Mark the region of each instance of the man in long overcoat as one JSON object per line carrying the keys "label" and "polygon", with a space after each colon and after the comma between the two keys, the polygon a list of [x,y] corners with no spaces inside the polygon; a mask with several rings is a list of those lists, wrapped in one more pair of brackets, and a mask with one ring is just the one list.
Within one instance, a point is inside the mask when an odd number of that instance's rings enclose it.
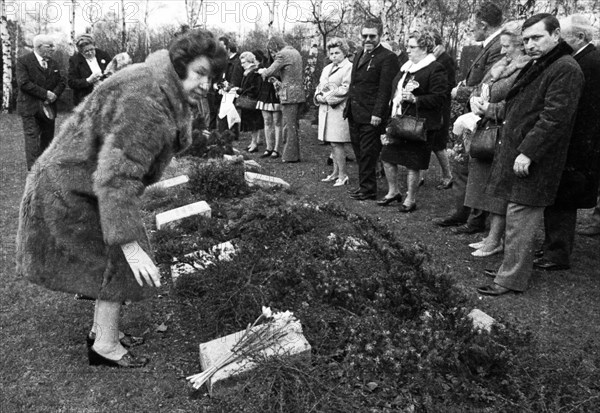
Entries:
{"label": "man in long overcoat", "polygon": [[582,15],[572,15],[561,21],[561,31],[563,39],[574,49],[573,56],[583,71],[585,83],[579,103],[578,110],[565,165],[555,203],[544,210],[545,234],[545,242],[542,250],[543,256],[534,260],[534,267],[546,270],[561,270],[570,268],[570,257],[573,247],[578,208],[593,208],[596,204],[600,175],[600,53],[592,43],[594,30],[588,19]]}
{"label": "man in long overcoat", "polygon": [[564,165],[584,79],[581,69],[571,54],[572,48],[561,39],[559,22],[553,15],[543,13],[532,16],[523,23],[522,36],[526,52],[533,59],[521,71],[506,98],[503,110],[505,119],[494,159],[486,192],[490,195],[506,199],[508,203],[506,219],[505,250],[504,258],[492,284],[477,289],[480,293],[488,295],[499,295],[514,291],[524,291],[527,287],[533,266],[533,255],[535,232],[543,217],[544,208],[554,203]]}
{"label": "man in long overcoat", "polygon": [[358,163],[359,173],[359,186],[349,191],[351,197],[358,200],[375,199],[377,191],[376,167],[381,147],[380,136],[384,133],[385,125],[390,114],[390,104],[392,92],[392,82],[399,70],[398,60],[396,54],[380,45],[383,24],[378,20],[369,20],[363,24],[361,35],[363,39],[363,48],[354,59],[349,92],[349,97],[343,116],[349,120],[351,143]]}
{"label": "man in long overcoat", "polygon": [[306,101],[303,83],[303,68],[302,57],[298,51],[291,46],[287,45],[285,41],[279,36],[273,36],[268,43],[269,50],[276,52],[274,61],[268,68],[258,69],[264,80],[278,73],[281,78],[281,84],[276,87],[282,107],[282,137],[285,143],[282,155],[282,162],[296,162],[300,161],[299,125],[299,113],[301,105]]}
{"label": "man in long overcoat", "polygon": [[55,123],[54,116],[47,117],[43,112],[42,104],[47,104],[55,115],[56,111],[56,101],[65,89],[66,82],[56,61],[52,59],[55,48],[53,36],[42,34],[33,38],[34,51],[23,56],[17,60],[16,73],[18,87],[17,112],[21,115],[22,119],[25,142],[25,149],[27,169],[30,170],[34,162],[49,145],[54,137]]}
{"label": "man in long overcoat", "polygon": [[[502,21],[503,17],[501,9],[493,3],[485,2],[480,5],[475,14],[472,24],[473,36],[475,41],[482,41],[482,49],[471,64],[464,81],[460,82],[458,86],[451,91],[453,99],[466,107],[470,96],[473,91],[481,82],[484,76],[494,64],[502,57],[500,39],[500,34],[502,30]],[[455,210],[450,216],[435,221],[437,225],[444,227],[464,225],[455,230],[459,233],[470,233],[481,232],[485,230],[485,222],[487,215],[484,211],[471,209],[464,206],[468,176],[468,162],[454,162],[453,167],[453,194],[455,202]]]}

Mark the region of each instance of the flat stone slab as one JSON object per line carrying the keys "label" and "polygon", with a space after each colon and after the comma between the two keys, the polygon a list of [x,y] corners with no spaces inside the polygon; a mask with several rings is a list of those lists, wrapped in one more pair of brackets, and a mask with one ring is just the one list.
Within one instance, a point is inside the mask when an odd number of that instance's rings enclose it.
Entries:
{"label": "flat stone slab", "polygon": [[231,241],[222,243],[218,244],[212,247],[207,251],[202,250],[193,252],[185,255],[184,258],[193,259],[193,263],[191,264],[187,262],[174,262],[171,266],[171,276],[174,283],[182,274],[188,274],[203,270],[210,266],[215,264],[215,261],[231,261],[233,257],[238,251]]}
{"label": "flat stone slab", "polygon": [[[288,324],[285,329],[286,334],[271,346],[260,352],[260,354],[266,357],[277,355],[278,356],[310,357],[311,346],[302,333],[301,322],[297,320]],[[200,364],[204,372],[224,357],[232,354],[231,350],[236,343],[243,337],[245,330],[237,332],[199,345],[200,354]],[[257,363],[246,359],[239,360],[224,367],[215,373],[207,383],[209,390],[212,391],[215,384],[224,380],[232,378],[255,367]],[[255,330],[262,327],[260,325],[253,328]]]}
{"label": "flat stone slab", "polygon": [[185,218],[196,215],[202,215],[211,218],[211,207],[204,201],[200,201],[195,203],[189,204],[184,206],[160,213],[156,215],[156,225],[159,230],[166,225]]}
{"label": "flat stone slab", "polygon": [[280,178],[272,176],[260,174],[252,172],[245,172],[245,178],[246,182],[250,185],[254,185],[267,188],[278,187],[289,188],[290,184]]}
{"label": "flat stone slab", "polygon": [[259,171],[263,168],[262,167],[259,163],[254,160],[245,160],[244,162],[244,166],[245,170],[252,172],[255,171]]}
{"label": "flat stone slab", "polygon": [[164,189],[173,187],[184,184],[189,182],[189,175],[181,175],[176,177],[160,181],[147,187],[147,189],[155,190],[156,189]]}
{"label": "flat stone slab", "polygon": [[497,322],[496,320],[482,311],[478,309],[474,309],[467,315],[472,320],[474,328],[478,330],[486,330],[487,332],[491,332],[492,325]]}

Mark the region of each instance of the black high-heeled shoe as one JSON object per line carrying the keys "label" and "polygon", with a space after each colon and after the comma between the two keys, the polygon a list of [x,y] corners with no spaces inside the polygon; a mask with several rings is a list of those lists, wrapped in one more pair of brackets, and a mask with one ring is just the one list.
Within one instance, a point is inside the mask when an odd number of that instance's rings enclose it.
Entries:
{"label": "black high-heeled shoe", "polygon": [[376,202],[378,206],[387,206],[396,201],[398,202],[402,202],[402,196],[401,194],[397,194],[390,198],[384,198]]}
{"label": "black high-heeled shoe", "polygon": [[400,206],[399,211],[399,212],[404,213],[409,213],[415,211],[417,208],[417,204],[415,203],[410,204],[412,205],[407,206],[403,204]]}
{"label": "black high-heeled shoe", "polygon": [[[126,348],[130,348],[144,344],[145,340],[144,337],[138,337],[130,335],[131,334],[124,333],[124,337],[119,340],[122,346]],[[91,347],[94,343],[96,338],[94,333],[91,333],[86,336],[86,341],[87,347]]]}
{"label": "black high-heeled shoe", "polygon": [[101,366],[129,368],[139,368],[143,367],[149,363],[149,358],[141,356],[137,357],[130,352],[128,352],[124,355],[118,360],[112,360],[105,357],[96,352],[92,347],[88,347],[88,360],[90,366]]}

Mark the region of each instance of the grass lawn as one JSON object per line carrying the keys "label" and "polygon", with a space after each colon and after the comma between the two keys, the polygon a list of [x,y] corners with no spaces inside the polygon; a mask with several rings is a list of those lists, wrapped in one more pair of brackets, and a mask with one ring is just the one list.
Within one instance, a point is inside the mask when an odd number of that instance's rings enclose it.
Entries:
{"label": "grass lawn", "polygon": [[[157,292],[157,298],[127,307],[123,321],[123,329],[135,335],[145,334],[147,343],[139,350],[153,360],[145,369],[130,371],[88,367],[84,340],[94,311],[90,303],[74,300],[71,295],[45,290],[16,277],[14,271],[14,239],[17,227],[18,207],[26,176],[20,118],[15,115],[1,115],[0,212],[0,330],[0,412],[47,412],[160,411],[171,412],[214,411],[203,392],[193,392],[184,377],[199,371],[198,352],[198,337],[212,334],[203,330],[202,319],[198,320],[197,331],[191,330],[187,317],[196,312],[196,308],[176,294],[169,282]],[[356,202],[347,196],[345,187],[335,188],[319,181],[331,171],[325,162],[329,148],[316,143],[316,129],[302,121],[302,163],[284,164],[278,159],[259,160],[260,151],[250,156],[263,165],[263,172],[283,178],[292,185],[291,196],[311,202],[331,202],[352,213],[369,217],[386,226],[405,244],[422,246],[432,255],[432,266],[456,281],[471,306],[482,310],[501,321],[532,333],[539,350],[535,362],[547,370],[553,380],[573,381],[573,373],[583,382],[595,377],[595,386],[581,386],[581,392],[565,411],[595,411],[599,404],[600,342],[600,238],[576,237],[571,270],[547,273],[535,271],[530,289],[523,294],[492,298],[478,296],[473,288],[489,281],[482,273],[483,268],[498,268],[502,256],[479,259],[471,256],[468,244],[479,239],[479,235],[456,235],[431,223],[434,217],[446,215],[452,206],[451,191],[439,191],[434,188],[441,177],[435,159],[425,175],[426,183],[418,195],[419,210],[410,214],[400,214],[395,207],[381,208],[371,201]],[[539,383],[540,398],[548,400],[544,410],[553,411],[553,395],[544,395],[545,383]],[[356,183],[357,163],[350,163],[351,185]],[[241,149],[247,146],[248,138],[244,137],[235,145]],[[580,211],[580,222],[585,223],[589,211]],[[380,197],[385,193],[385,179],[380,181]],[[156,330],[162,324],[167,327],[166,331]],[[543,234],[540,227],[539,234],[540,245]]]}

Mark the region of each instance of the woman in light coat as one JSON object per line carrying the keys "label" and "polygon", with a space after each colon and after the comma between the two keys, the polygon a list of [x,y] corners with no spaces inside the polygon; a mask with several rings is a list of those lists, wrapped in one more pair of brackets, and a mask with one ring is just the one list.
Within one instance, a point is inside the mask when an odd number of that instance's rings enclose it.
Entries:
{"label": "woman in light coat", "polygon": [[144,357],[137,357],[128,351],[119,328],[119,317],[122,303],[142,300],[152,294],[152,287],[160,287],[160,274],[151,257],[152,253],[142,220],[140,198],[146,186],[158,181],[174,154],[185,149],[191,142],[191,108],[205,95],[213,77],[226,66],[226,54],[208,31],[192,30],[175,39],[169,49],[156,52],[149,56],[145,63],[132,66],[120,71],[103,82],[80,104],[63,124],[60,133],[34,165],[28,177],[20,209],[17,239],[17,272],[32,282],[53,290],[80,294],[97,300],[91,332],[87,335],[89,364],[131,368],[144,366],[149,360]]}
{"label": "woman in light coat", "polygon": [[315,92],[314,101],[319,107],[319,121],[318,140],[332,144],[333,173],[321,180],[327,182],[335,181],[334,186],[340,186],[348,184],[349,180],[346,168],[346,158],[344,145],[350,142],[349,123],[343,116],[344,109],[346,105],[351,78],[352,64],[347,58],[348,46],[346,42],[339,38],[333,38],[326,44],[331,63],[323,69],[320,80]]}

